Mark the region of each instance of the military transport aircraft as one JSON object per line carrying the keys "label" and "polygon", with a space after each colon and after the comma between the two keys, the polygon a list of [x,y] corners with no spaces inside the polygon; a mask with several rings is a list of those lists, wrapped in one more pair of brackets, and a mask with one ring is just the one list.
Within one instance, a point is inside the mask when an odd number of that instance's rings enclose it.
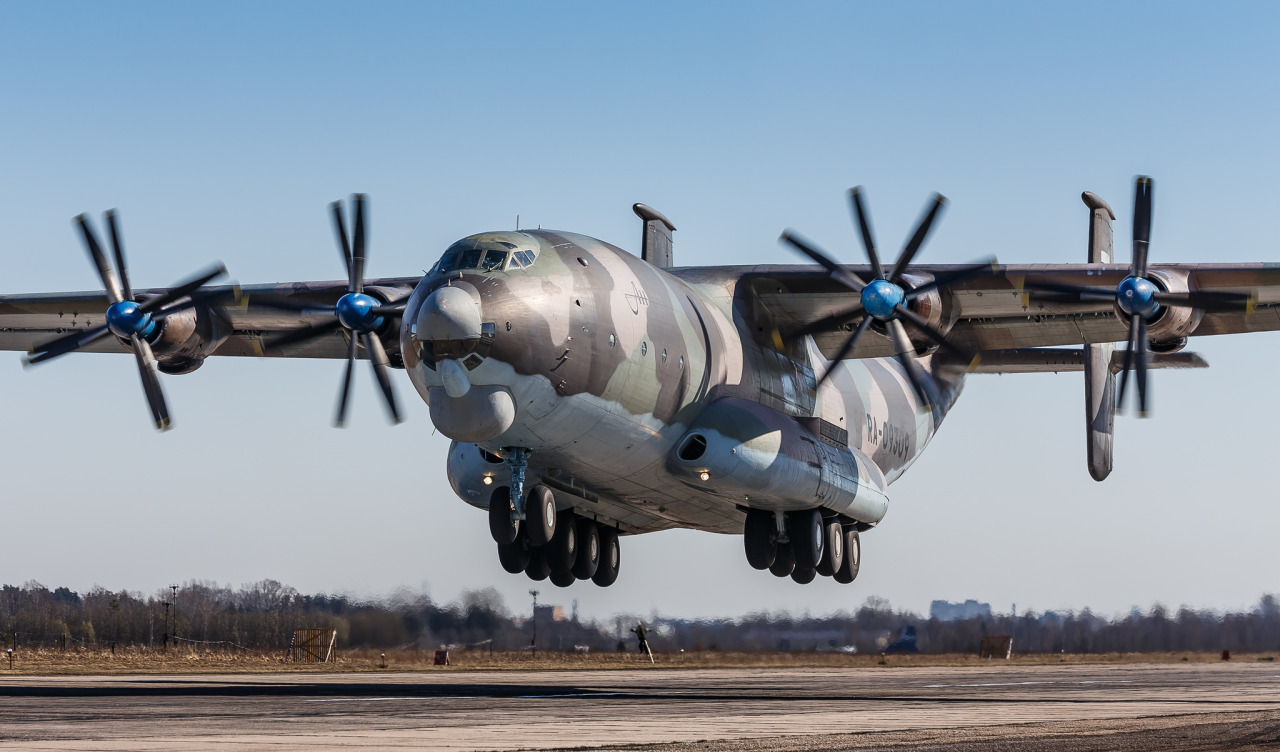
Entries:
{"label": "military transport aircraft", "polygon": [[349,234],[342,204],[331,206],[347,280],[248,287],[210,285],[224,270],[215,267],[172,289],[132,289],[115,214],[105,215],[111,258],[84,214],[75,220],[105,291],[0,296],[0,348],[27,350],[30,364],[75,352],[133,352],[155,425],[167,429],[171,421],[157,374],[189,374],[211,356],[331,358],[346,360],[336,417],[343,424],[356,360],[370,361],[391,419],[400,421],[390,370],[405,370],[439,430],[454,440],[447,458],[447,477],[461,500],[487,511],[502,567],[563,586],[587,578],[604,587],[616,581],[620,563],[619,536],[679,527],[743,535],[749,565],[806,584],[819,574],[851,583],[860,569],[860,534],[877,525],[888,509],[888,486],[917,459],[957,398],[967,372],[1083,371],[1085,378],[1088,468],[1099,481],[1110,472],[1113,416],[1133,372],[1139,410],[1146,412],[1148,369],[1205,365],[1195,354],[1180,352],[1190,336],[1280,329],[1280,268],[1257,265],[1148,265],[1152,182],[1138,178],[1131,263],[1112,264],[1112,209],[1093,193],[1082,195],[1089,210],[1088,264],[919,266],[914,261],[946,201],[935,194],[893,265],[881,262],[859,188],[849,194],[868,265],[845,265],[792,231],[781,239],[817,265],[678,267],[672,254],[672,222],[642,203],[632,207],[644,225],[640,256],[578,233],[539,230],[486,232],[453,243],[424,276],[365,280],[365,198],[354,196]]}

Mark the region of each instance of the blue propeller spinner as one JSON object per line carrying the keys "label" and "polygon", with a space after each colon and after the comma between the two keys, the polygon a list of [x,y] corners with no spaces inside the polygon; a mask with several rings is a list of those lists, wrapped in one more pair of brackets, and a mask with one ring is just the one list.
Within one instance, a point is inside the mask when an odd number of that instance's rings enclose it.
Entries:
{"label": "blue propeller spinner", "polygon": [[134,352],[146,396],[156,427],[165,431],[171,423],[156,371],[157,364],[151,346],[161,335],[165,318],[218,297],[238,294],[235,288],[201,290],[207,283],[226,273],[221,264],[181,284],[140,301],[136,299],[129,279],[115,211],[105,213],[113,250],[115,269],[103,251],[87,215],[81,214],[73,219],[81,232],[86,249],[99,275],[110,303],[105,313],[106,324],[77,331],[33,347],[26,359],[27,364],[40,363],[83,348],[112,334]]}
{"label": "blue propeller spinner", "polygon": [[1140,418],[1147,415],[1147,376],[1150,354],[1148,324],[1160,318],[1164,307],[1186,307],[1209,311],[1249,311],[1257,300],[1249,293],[1226,291],[1206,291],[1172,292],[1166,290],[1148,274],[1148,254],[1152,220],[1154,181],[1148,176],[1138,176],[1135,183],[1132,258],[1129,273],[1114,289],[1037,281],[1027,281],[1023,284],[1029,299],[1048,302],[1085,302],[1114,301],[1119,313],[1128,325],[1128,341],[1115,408],[1118,412],[1123,408],[1130,370],[1136,371],[1136,377]]}
{"label": "blue propeller spinner", "polygon": [[298,344],[343,330],[348,341],[348,357],[334,424],[343,427],[359,346],[363,346],[372,366],[391,419],[397,424],[401,421],[389,375],[389,360],[378,334],[389,317],[399,316],[403,312],[404,302],[388,304],[364,292],[364,270],[366,258],[365,219],[366,195],[356,193],[353,197],[353,234],[348,238],[341,202],[335,201],[330,206],[339,243],[348,274],[348,291],[333,305],[300,303],[285,299],[275,299],[269,296],[253,298],[253,305],[324,314],[333,318],[324,323],[294,330],[264,344],[265,349],[278,349]]}
{"label": "blue propeller spinner", "polygon": [[921,402],[937,412],[940,408],[940,400],[934,383],[917,361],[916,347],[908,335],[903,322],[911,325],[940,347],[970,365],[977,365],[977,355],[951,340],[910,307],[913,300],[933,290],[944,290],[966,279],[993,274],[995,267],[994,260],[961,267],[945,274],[936,274],[931,281],[916,287],[907,287],[904,275],[926,239],[935,220],[946,204],[946,198],[935,193],[894,265],[888,272],[883,267],[877,253],[873,234],[863,204],[861,187],[855,187],[848,192],[864,249],[871,263],[872,280],[865,281],[847,267],[837,264],[828,254],[790,230],[783,233],[782,240],[825,268],[829,276],[860,295],[857,304],[788,333],[786,339],[796,341],[811,335],[846,329],[853,320],[862,319],[831,360],[832,365],[819,381],[819,386],[832,375],[838,362],[849,356],[873,321],[880,323],[893,342],[896,354]]}

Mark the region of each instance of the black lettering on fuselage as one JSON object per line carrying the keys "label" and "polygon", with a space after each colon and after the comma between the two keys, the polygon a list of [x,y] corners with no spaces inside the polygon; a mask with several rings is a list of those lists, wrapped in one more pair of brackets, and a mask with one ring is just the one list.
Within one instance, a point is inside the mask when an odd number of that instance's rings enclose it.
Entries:
{"label": "black lettering on fuselage", "polygon": [[878,425],[871,414],[866,414],[866,436],[868,443],[900,458],[905,459],[910,455],[910,433],[905,429],[894,425],[885,420]]}

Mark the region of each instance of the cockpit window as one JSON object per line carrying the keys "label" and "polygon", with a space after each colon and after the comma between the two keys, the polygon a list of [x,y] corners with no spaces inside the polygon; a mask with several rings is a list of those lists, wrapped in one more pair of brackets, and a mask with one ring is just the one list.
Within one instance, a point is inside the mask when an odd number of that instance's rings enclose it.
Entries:
{"label": "cockpit window", "polygon": [[499,245],[503,248],[474,248],[475,241],[468,239],[459,242],[446,251],[436,266],[435,271],[439,273],[449,273],[462,270],[501,271],[508,269],[518,269],[532,265],[536,257],[535,252],[530,250],[518,250],[518,245],[503,241],[482,241],[484,245]]}

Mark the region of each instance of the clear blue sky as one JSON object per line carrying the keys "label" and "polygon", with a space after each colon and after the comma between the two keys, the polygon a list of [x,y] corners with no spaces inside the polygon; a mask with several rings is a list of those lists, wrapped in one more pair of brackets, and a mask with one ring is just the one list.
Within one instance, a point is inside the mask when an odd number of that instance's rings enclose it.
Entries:
{"label": "clear blue sky", "polygon": [[[898,243],[932,189],[953,201],[921,260],[960,263],[993,253],[1006,262],[1076,262],[1086,255],[1084,188],[1103,194],[1118,211],[1117,239],[1128,238],[1133,174],[1157,177],[1153,260],[1280,261],[1274,225],[1280,12],[1274,5],[964,3],[613,4],[415,3],[0,4],[0,292],[95,289],[96,280],[68,223],[75,213],[119,207],[136,285],[166,285],[217,258],[243,283],[340,278],[325,204],[356,190],[372,194],[371,275],[416,275],[456,238],[521,222],[582,232],[634,248],[640,229],[629,204],[644,200],[673,218],[680,264],[792,262],[775,238],[788,225],[859,261],[842,191],[864,183],[882,246]],[[0,371],[0,463],[6,483],[0,522],[0,581],[148,589],[194,577],[238,584],[271,576],[305,590],[380,593],[405,585],[447,600],[465,589],[493,585],[520,607],[530,582],[500,571],[481,515],[454,497],[443,477],[445,447],[405,378],[395,382],[410,422],[388,428],[365,370],[359,371],[351,429],[328,428],[342,366],[338,362],[212,361],[192,376],[165,379],[176,429],[160,436],[150,429],[131,358],[82,355],[24,372],[15,353]],[[933,598],[990,600],[998,609],[1150,606],[1244,607],[1280,587],[1273,553],[1280,514],[1273,490],[1275,334],[1196,342],[1211,371],[1156,374],[1155,419],[1119,421],[1114,476],[1097,485],[1086,474],[1079,376],[976,377],[922,460],[894,488],[886,522],[864,538],[864,570],[856,586],[783,582],[747,568],[738,538],[679,531],[625,540],[623,577],[608,591],[581,584],[550,599],[578,599],[585,615],[652,609],[687,616],[785,609],[821,613],[858,606],[869,594],[920,610]]]}

